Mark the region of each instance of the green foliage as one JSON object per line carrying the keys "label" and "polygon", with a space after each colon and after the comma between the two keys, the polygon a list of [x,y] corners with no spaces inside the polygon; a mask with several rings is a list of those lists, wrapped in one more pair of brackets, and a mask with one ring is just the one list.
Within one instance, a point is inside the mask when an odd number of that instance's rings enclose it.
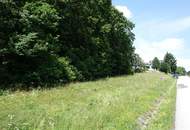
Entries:
{"label": "green foliage", "polygon": [[[60,83],[66,83],[72,81],[79,80],[83,79],[81,75],[74,66],[71,65],[69,59],[63,57],[59,58],[58,58],[54,56],[50,56],[46,57],[43,57],[43,59],[45,59],[38,67],[34,69],[23,73],[22,77],[21,79],[20,75],[17,75],[17,82],[18,80],[28,86],[25,87],[27,87],[31,86],[36,87],[43,84],[50,85]],[[39,63],[39,61],[36,62]]]}
{"label": "green foliage", "polygon": [[45,2],[38,1],[36,2],[32,2],[30,3],[26,2],[20,14],[21,15],[21,19],[20,20],[25,27],[23,30],[24,31],[37,31],[37,32],[43,29],[44,30],[48,30],[46,29],[53,31],[57,30],[58,22],[60,18],[58,15],[59,15],[57,11],[54,7],[54,6],[49,4]]}
{"label": "green foliage", "polygon": [[69,80],[68,81],[80,80],[84,79],[83,78],[81,74],[77,69],[77,68],[70,64],[70,60],[68,58],[62,57],[58,59],[58,60],[62,66],[63,71],[66,76],[65,75],[65,79]]}
{"label": "green foliage", "polygon": [[125,74],[129,74],[133,72],[133,59],[134,51],[133,42],[135,37],[132,31],[134,24],[124,17],[123,14],[113,7],[110,0],[79,1],[73,0],[66,1],[42,0],[37,1],[31,0],[24,0],[20,1],[14,0],[5,0],[0,2],[0,22],[2,23],[0,26],[0,74],[0,82],[15,83],[33,84],[36,86],[45,83],[58,83],[62,82],[64,83],[76,80],[91,80],[103,77]]}
{"label": "green foliage", "polygon": [[177,67],[176,73],[180,75],[186,75],[186,71],[184,67]]}
{"label": "green foliage", "polygon": [[155,57],[152,62],[152,68],[158,70],[160,69],[160,60],[156,57]]}
{"label": "green foliage", "polygon": [[23,6],[25,7],[20,8],[23,10],[20,13],[21,18],[20,21],[22,24],[22,30],[25,35],[27,35],[31,33],[35,33],[38,36],[34,42],[36,43],[32,46],[30,47],[34,47],[34,51],[37,50],[45,51],[48,53],[56,53],[59,49],[59,45],[58,38],[59,36],[57,32],[58,28],[57,29],[59,22],[60,18],[58,15],[58,11],[52,6],[54,5],[49,5],[49,4],[45,2],[38,1],[36,2],[27,3]]}
{"label": "green foliage", "polygon": [[166,73],[170,73],[171,71],[170,65],[167,63],[166,62],[162,62],[160,67],[160,71]]}
{"label": "green foliage", "polygon": [[133,66],[134,72],[144,72],[145,70],[145,64],[141,58],[138,54],[134,54],[133,59]]}
{"label": "green foliage", "polygon": [[177,61],[175,57],[172,55],[174,54],[168,53],[167,52],[164,58],[164,62],[168,64],[172,73],[175,73],[177,68]]}
{"label": "green foliage", "polygon": [[2,51],[4,48],[5,50],[7,46],[7,42],[9,38],[9,36],[11,36],[14,31],[18,29],[19,19],[18,20],[19,13],[15,3],[11,0],[1,0],[0,3],[0,54],[1,54],[0,56],[2,56]]}
{"label": "green foliage", "polygon": [[48,82],[52,83],[57,82],[61,82],[65,83],[71,81],[76,80],[77,76],[76,78],[76,73],[79,73],[75,70],[77,69],[71,65],[70,66],[70,61],[67,59],[63,57],[58,59],[57,59],[54,57],[50,57],[48,61],[48,63],[44,63],[44,64],[40,66],[39,71],[40,69],[40,75],[43,82]]}
{"label": "green foliage", "polygon": [[9,42],[8,44],[9,39],[15,32],[15,30],[19,30],[19,12],[17,7],[15,3],[11,0],[1,0],[0,2],[0,82],[2,83],[1,81],[5,81],[11,79],[11,75],[8,74],[8,69],[7,64],[12,56],[10,53],[11,53],[11,51],[9,47]]}
{"label": "green foliage", "polygon": [[12,50],[15,51],[15,54],[19,55],[23,56],[21,55],[30,56],[34,56],[36,52],[37,53],[39,51],[47,51],[47,45],[45,44],[40,44],[40,41],[39,43],[37,33],[30,33],[26,35],[17,35],[13,41],[11,40]]}

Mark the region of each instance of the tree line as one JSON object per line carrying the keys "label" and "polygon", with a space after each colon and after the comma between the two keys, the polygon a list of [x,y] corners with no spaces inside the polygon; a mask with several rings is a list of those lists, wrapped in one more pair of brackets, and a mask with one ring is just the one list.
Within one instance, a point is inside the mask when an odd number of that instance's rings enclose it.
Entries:
{"label": "tree line", "polygon": [[[22,84],[36,86],[44,84],[65,83],[73,81],[81,81],[92,80],[103,77],[134,73],[137,68],[134,64],[138,63],[138,67],[143,65],[142,59],[134,53],[134,49],[133,43],[135,36],[132,31],[135,26],[133,23],[126,18],[111,4],[111,0],[92,0],[87,1],[81,0],[22,0],[1,0],[0,3],[0,80],[1,84]],[[140,60],[140,63],[135,61]]]}
{"label": "tree line", "polygon": [[177,61],[173,54],[171,53],[166,53],[166,55],[165,55],[163,60],[162,61],[160,60],[156,57],[153,59],[152,64],[152,68],[158,70],[162,72],[176,74],[182,75],[186,75],[187,72],[186,71],[184,67],[178,66],[177,65]]}

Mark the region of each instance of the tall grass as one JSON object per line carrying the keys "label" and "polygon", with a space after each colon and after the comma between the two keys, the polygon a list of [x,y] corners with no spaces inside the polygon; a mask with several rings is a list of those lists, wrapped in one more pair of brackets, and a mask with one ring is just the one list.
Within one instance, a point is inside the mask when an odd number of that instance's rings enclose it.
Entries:
{"label": "tall grass", "polygon": [[[166,91],[172,87],[172,92],[166,96],[166,102],[161,106],[160,111],[154,120],[150,125],[151,130],[159,130],[157,124],[165,126],[161,130],[169,130],[172,124],[171,123],[173,111],[173,107],[175,98],[175,80],[169,76],[161,73],[143,73],[141,74],[136,74],[132,76],[125,76],[105,79],[91,82],[71,84],[65,87],[60,86],[50,90],[44,90],[42,91],[36,90],[29,92],[16,92],[11,94],[0,96],[0,129],[5,130],[12,130],[16,129],[23,130],[137,130],[139,127],[137,121],[138,117],[149,111],[154,104],[156,100],[160,98]],[[170,119],[169,122],[165,120]]]}

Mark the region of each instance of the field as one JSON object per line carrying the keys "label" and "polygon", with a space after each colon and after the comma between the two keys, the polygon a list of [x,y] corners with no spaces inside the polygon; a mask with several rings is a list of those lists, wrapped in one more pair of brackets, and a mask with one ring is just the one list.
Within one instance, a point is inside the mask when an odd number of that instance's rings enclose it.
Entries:
{"label": "field", "polygon": [[143,129],[150,130],[169,130],[173,127],[176,89],[175,90],[176,80],[169,76],[162,73],[155,72],[153,73],[149,72],[149,73],[136,74],[132,76],[127,76],[108,78],[96,81],[81,83],[75,83],[65,86],[61,86],[48,90],[35,90],[28,92],[16,92],[0,96],[0,129],[3,130],[139,130]]}

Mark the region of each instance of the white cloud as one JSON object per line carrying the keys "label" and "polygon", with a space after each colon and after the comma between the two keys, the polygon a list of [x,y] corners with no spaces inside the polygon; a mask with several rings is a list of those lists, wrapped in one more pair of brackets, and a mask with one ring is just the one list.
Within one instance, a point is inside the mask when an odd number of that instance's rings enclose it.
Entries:
{"label": "white cloud", "polygon": [[167,22],[164,24],[163,25],[161,24],[162,27],[167,29],[173,32],[178,32],[178,33],[186,30],[190,28],[190,17],[186,17],[184,18],[178,19],[176,20]]}
{"label": "white cloud", "polygon": [[157,26],[157,29],[166,30],[174,33],[178,33],[186,30],[190,28],[190,17],[186,17],[184,18],[179,19],[168,21],[164,21],[158,24],[157,24],[156,28]]}
{"label": "white cloud", "polygon": [[153,43],[153,47],[157,49],[168,51],[175,51],[180,50],[184,48],[184,40],[182,39],[173,38],[169,38],[162,41],[154,42]]}
{"label": "white cloud", "polygon": [[116,6],[116,10],[117,9],[121,12],[122,12],[125,17],[128,18],[132,18],[132,13],[128,8],[127,6],[116,5],[115,8]]}
{"label": "white cloud", "polygon": [[137,24],[135,29],[137,33],[144,37],[144,36],[146,37],[147,35],[152,38],[155,38],[159,36],[170,37],[170,36],[175,34],[179,34],[190,29],[190,16],[188,16],[186,17],[177,19],[169,20],[163,19],[165,20],[151,20],[139,23],[140,24]]}
{"label": "white cloud", "polygon": [[166,53],[166,52],[170,52],[174,54],[175,55],[179,54],[184,48],[184,41],[183,39],[173,38],[169,38],[165,39],[161,41],[148,41],[143,39],[139,39],[135,41],[136,51],[136,53],[140,54],[140,55],[144,60],[145,62],[149,62],[151,60],[155,57],[158,57],[159,59],[163,59],[163,58]]}

